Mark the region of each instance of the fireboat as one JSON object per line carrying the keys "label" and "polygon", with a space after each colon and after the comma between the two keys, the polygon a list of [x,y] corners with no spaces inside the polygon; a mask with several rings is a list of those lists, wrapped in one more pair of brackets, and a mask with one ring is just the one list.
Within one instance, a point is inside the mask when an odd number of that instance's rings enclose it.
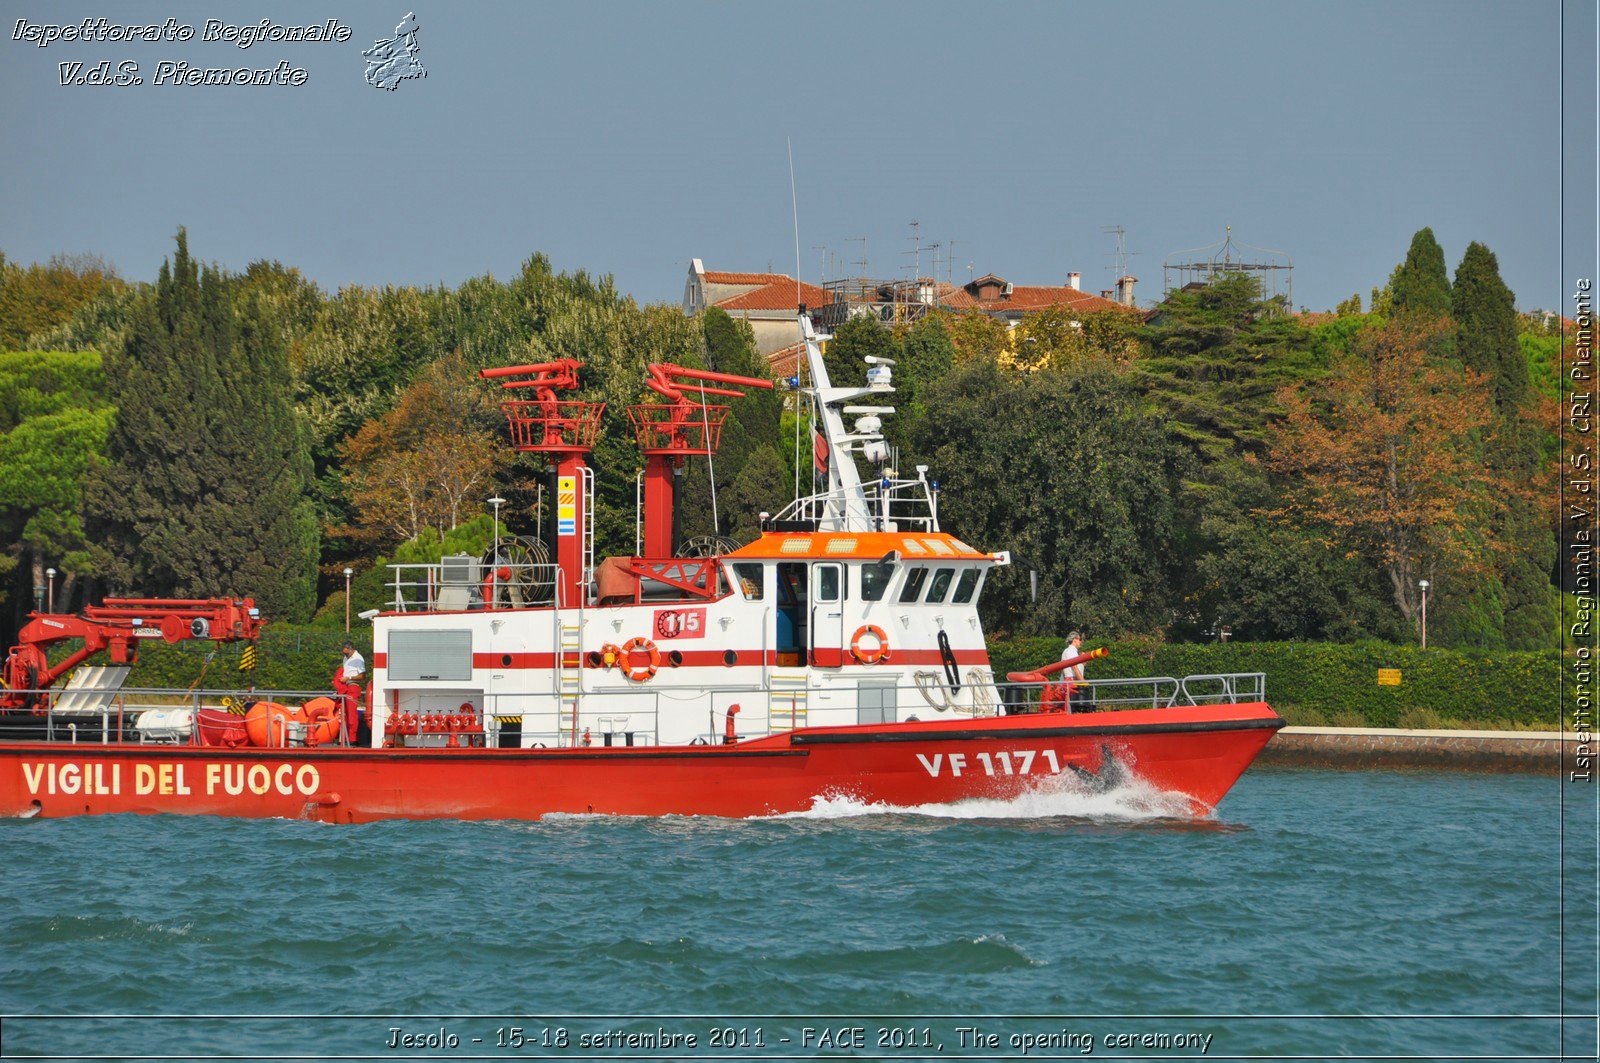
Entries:
{"label": "fireboat", "polygon": [[[501,388],[512,447],[544,456],[552,468],[556,498],[546,539],[498,535],[486,556],[447,556],[434,565],[394,565],[385,608],[374,613],[371,682],[355,693],[124,690],[140,639],[254,641],[263,623],[252,600],[113,599],[73,615],[32,614],[6,664],[7,689],[0,691],[0,815],[41,818],[127,812],[298,818],[347,824],[398,818],[535,819],[552,814],[761,816],[805,811],[830,798],[899,807],[1015,797],[1045,787],[1113,788],[1135,778],[1208,814],[1284,722],[1266,703],[1263,674],[1084,680],[1073,668],[1103,651],[995,679],[977,609],[987,578],[1011,556],[979,550],[940,528],[937,487],[924,465],[901,477],[882,433],[894,363],[870,357],[866,387],[833,387],[810,319],[799,317],[807,382],[796,395],[810,406],[818,490],[763,518],[760,536],[746,544],[716,538],[674,550],[675,477],[687,457],[713,455],[730,407],[707,403],[775,382],[653,363],[646,384],[662,400],[626,410],[646,465],[637,487],[635,555],[595,558],[593,447],[606,405],[560,397],[578,386],[581,364],[571,359],[480,371]],[[50,646],[81,639],[74,653],[51,664]],[[109,665],[85,663],[105,650]]]}

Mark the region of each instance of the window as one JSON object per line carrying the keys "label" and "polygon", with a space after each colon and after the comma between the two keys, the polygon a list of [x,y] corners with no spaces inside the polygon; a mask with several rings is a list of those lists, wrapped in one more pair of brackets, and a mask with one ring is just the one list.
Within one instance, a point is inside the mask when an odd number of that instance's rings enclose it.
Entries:
{"label": "window", "polygon": [[841,573],[840,566],[836,564],[817,565],[816,600],[820,602],[836,602],[840,600],[841,594]]}
{"label": "window", "polygon": [[957,582],[955,593],[952,599],[952,604],[966,604],[972,601],[977,586],[980,573],[978,569],[969,567],[965,569]]}
{"label": "window", "polygon": [[869,602],[875,602],[883,599],[893,574],[893,567],[889,565],[869,564],[861,568],[860,586],[862,599]]}
{"label": "window", "polygon": [[745,562],[732,565],[736,585],[745,600],[758,601],[764,599],[764,564]]}
{"label": "window", "polygon": [[942,603],[948,590],[954,575],[954,568],[940,568],[936,572],[928,591],[925,601],[930,604]]}
{"label": "window", "polygon": [[909,569],[905,584],[899,596],[900,603],[915,602],[919,597],[928,573],[926,568],[918,566]]}

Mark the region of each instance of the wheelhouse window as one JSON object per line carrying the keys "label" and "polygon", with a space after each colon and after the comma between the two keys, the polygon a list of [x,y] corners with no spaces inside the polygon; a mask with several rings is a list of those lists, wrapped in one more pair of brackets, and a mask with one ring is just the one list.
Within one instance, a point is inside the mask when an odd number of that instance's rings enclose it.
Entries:
{"label": "wheelhouse window", "polygon": [[952,602],[954,604],[966,604],[971,602],[978,586],[981,573],[976,567],[969,567],[964,570],[958,580]]}
{"label": "wheelhouse window", "polygon": [[765,583],[765,566],[760,563],[743,562],[732,565],[735,583],[745,600],[758,601],[764,599]]}
{"label": "wheelhouse window", "polygon": [[871,602],[881,601],[886,593],[893,574],[893,566],[880,564],[868,564],[860,568],[860,587],[861,597],[864,601]]}
{"label": "wheelhouse window", "polygon": [[953,579],[955,570],[951,568],[941,568],[936,571],[929,587],[925,602],[931,604],[942,603]]}
{"label": "wheelhouse window", "polygon": [[905,584],[899,596],[899,603],[909,603],[917,601],[921,593],[929,571],[919,565],[908,570]]}

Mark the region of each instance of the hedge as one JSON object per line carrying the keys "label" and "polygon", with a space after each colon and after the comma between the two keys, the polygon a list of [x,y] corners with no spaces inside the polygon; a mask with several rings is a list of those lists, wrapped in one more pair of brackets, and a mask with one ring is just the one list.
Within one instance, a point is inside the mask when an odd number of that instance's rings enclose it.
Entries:
{"label": "hedge", "polygon": [[[1424,710],[1444,719],[1491,722],[1504,726],[1556,725],[1558,716],[1570,717],[1577,689],[1570,689],[1564,714],[1560,708],[1562,655],[1558,650],[1519,652],[1428,649],[1371,642],[1348,644],[1294,642],[1158,643],[1151,640],[1086,641],[1085,647],[1107,646],[1110,655],[1087,666],[1090,678],[1191,675],[1236,672],[1265,672],[1268,701],[1281,711],[1305,718],[1396,727],[1403,716]],[[253,685],[266,689],[325,690],[340,658],[343,630],[273,624],[262,635]],[[250,684],[237,669],[242,645],[189,642],[172,645],[145,642],[128,686],[186,688],[200,679],[203,689],[230,689]],[[991,642],[991,658],[996,676],[1058,660],[1063,643],[1060,638],[1012,638]],[[364,624],[349,636],[371,663],[371,628]],[[1399,668],[1402,678],[1399,686],[1377,686],[1378,668]]]}
{"label": "hedge", "polygon": [[[1115,640],[1083,643],[1088,650],[1104,644],[1110,655],[1087,666],[1088,678],[1113,678],[1146,675],[1183,676],[1239,672],[1264,672],[1268,701],[1281,711],[1314,713],[1326,719],[1357,717],[1371,726],[1398,726],[1403,715],[1424,710],[1445,719],[1492,722],[1501,725],[1556,725],[1559,718],[1570,718],[1577,689],[1569,688],[1567,706],[1561,704],[1562,653],[1556,649],[1526,652],[1422,649],[1372,641],[1350,644],[1299,642],[1164,643]],[[1018,638],[992,643],[991,656],[997,676],[1057,660],[1064,644],[1061,638]],[[1379,668],[1400,669],[1402,682],[1396,686],[1377,685]]]}
{"label": "hedge", "polygon": [[[242,643],[217,644],[199,641],[170,644],[152,641],[141,644],[137,662],[126,684],[129,688],[191,688],[226,690],[250,688],[273,690],[322,691],[330,688],[331,677],[341,663],[341,647],[347,636],[343,630],[272,623],[265,628],[258,643],[257,666],[253,673],[240,672],[239,665],[244,647]],[[350,631],[348,638],[371,664],[371,628],[363,624],[362,629]]]}

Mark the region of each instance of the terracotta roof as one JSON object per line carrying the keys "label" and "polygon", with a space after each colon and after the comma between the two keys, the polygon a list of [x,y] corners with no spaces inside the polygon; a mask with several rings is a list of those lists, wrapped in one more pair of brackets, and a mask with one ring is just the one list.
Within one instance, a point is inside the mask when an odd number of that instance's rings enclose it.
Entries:
{"label": "terracotta roof", "polygon": [[716,271],[707,271],[702,275],[706,283],[717,284],[750,285],[765,285],[786,280],[792,284],[793,280],[783,274]]}
{"label": "terracotta roof", "polygon": [[981,300],[974,300],[974,304],[986,310],[993,311],[1015,310],[1022,311],[1036,311],[1055,306],[1063,306],[1086,311],[1093,311],[1113,309],[1129,309],[1111,300],[1066,286],[1036,286],[1014,285],[1010,296]]}
{"label": "terracotta roof", "polygon": [[[711,304],[725,310],[797,310],[796,283],[792,278],[781,277],[754,290],[718,301]],[[799,286],[800,298],[809,308],[831,304],[832,298],[831,293],[817,286],[802,282]]]}
{"label": "terracotta roof", "polygon": [[798,342],[789,346],[773,352],[767,356],[770,374],[775,378],[786,379],[797,374],[799,360],[804,346],[803,342]]}

